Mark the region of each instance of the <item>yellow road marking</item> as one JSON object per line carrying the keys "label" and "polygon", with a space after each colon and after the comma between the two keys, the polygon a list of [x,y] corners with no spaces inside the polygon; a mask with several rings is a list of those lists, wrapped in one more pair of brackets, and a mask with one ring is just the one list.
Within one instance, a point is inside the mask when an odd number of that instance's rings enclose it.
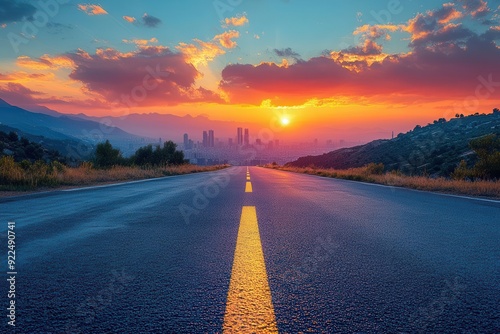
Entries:
{"label": "yellow road marking", "polygon": [[248,182],[250,180],[250,176],[247,175],[247,178],[246,178]]}
{"label": "yellow road marking", "polygon": [[261,243],[255,206],[243,206],[238,233],[233,265],[226,306],[223,328],[223,333],[278,333],[270,289],[269,287],[263,252]]}
{"label": "yellow road marking", "polygon": [[252,185],[250,181],[247,181],[246,184],[245,189],[245,193],[251,193],[253,192]]}

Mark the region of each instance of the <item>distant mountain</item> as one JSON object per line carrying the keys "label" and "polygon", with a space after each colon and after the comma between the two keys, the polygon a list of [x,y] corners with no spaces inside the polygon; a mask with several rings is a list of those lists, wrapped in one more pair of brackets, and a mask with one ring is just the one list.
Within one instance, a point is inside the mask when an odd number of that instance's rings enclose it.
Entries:
{"label": "distant mountain", "polygon": [[144,143],[144,139],[138,136],[126,132],[115,126],[108,126],[95,121],[82,119],[72,116],[64,115],[48,109],[53,115],[32,112],[9,104],[1,99],[0,104],[0,123],[20,130],[25,133],[37,136],[42,136],[49,139],[68,141],[79,141],[91,146],[109,139],[114,146],[119,148],[126,153],[130,153]]}
{"label": "distant mountain", "polygon": [[0,107],[10,107],[11,105],[7,103],[7,102],[0,98]]}
{"label": "distant mountain", "polygon": [[214,121],[205,116],[198,116],[194,117],[190,115],[182,116],[178,116],[170,114],[151,113],[147,114],[131,114],[120,117],[92,117],[81,114],[75,116],[82,118],[99,122],[105,119],[110,123],[128,132],[136,134],[140,136],[145,136],[178,142],[182,142],[184,133],[188,133],[190,139],[201,140],[203,131],[210,130],[214,130],[216,138],[221,138],[225,140],[236,136],[236,128],[241,127],[250,128],[250,132],[256,134],[261,127],[247,123],[242,123],[223,121]]}
{"label": "distant mountain", "polygon": [[302,157],[295,161],[288,163],[287,166],[303,167],[312,166],[323,168],[345,169],[363,166],[371,162],[384,164],[387,170],[399,170],[407,174],[418,174],[427,173],[434,176],[448,176],[462,159],[472,163],[475,159],[475,155],[469,147],[469,143],[472,139],[493,133],[500,134],[500,112],[497,111],[491,114],[473,115],[467,117],[455,118],[448,121],[442,119],[424,127],[418,126],[413,130],[405,134],[400,134],[392,140],[376,140],[364,145],[336,150],[322,155]]}

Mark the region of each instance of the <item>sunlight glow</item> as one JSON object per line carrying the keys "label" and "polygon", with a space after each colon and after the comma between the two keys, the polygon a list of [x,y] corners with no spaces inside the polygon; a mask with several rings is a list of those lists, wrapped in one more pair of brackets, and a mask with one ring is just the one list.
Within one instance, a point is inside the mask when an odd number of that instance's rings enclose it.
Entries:
{"label": "sunlight glow", "polygon": [[282,118],[281,116],[280,122],[282,126],[288,126],[290,123],[290,119],[288,117],[284,116]]}

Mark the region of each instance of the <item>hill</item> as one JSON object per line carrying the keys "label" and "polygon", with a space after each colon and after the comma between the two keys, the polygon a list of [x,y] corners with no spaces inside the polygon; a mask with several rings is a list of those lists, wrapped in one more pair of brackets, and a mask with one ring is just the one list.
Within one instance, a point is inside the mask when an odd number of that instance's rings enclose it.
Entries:
{"label": "hill", "polygon": [[[0,132],[8,134],[12,132],[16,133],[19,138],[25,138],[33,143],[41,146],[44,151],[54,151],[64,157],[67,162],[82,160],[91,158],[93,152],[92,150],[92,146],[83,146],[83,150],[81,149],[84,144],[80,141],[69,137],[65,139],[53,139],[42,136],[30,134],[15,128],[1,124],[0,125]],[[6,145],[1,149],[7,149],[6,153],[9,153],[10,148]],[[0,155],[9,155],[4,152],[0,149]],[[88,152],[88,154],[77,154],[77,152]],[[3,142],[0,139],[0,148]],[[15,155],[16,160],[18,160]]]}
{"label": "hill", "polygon": [[37,136],[42,136],[48,139],[64,141],[75,141],[81,143],[85,146],[94,147],[97,143],[109,140],[123,151],[134,150],[134,143],[144,143],[143,138],[131,134],[115,126],[107,126],[103,123],[91,120],[87,120],[61,114],[51,111],[51,115],[33,112],[11,105],[0,99],[0,124],[15,128],[26,134]]}
{"label": "hill", "polygon": [[19,136],[19,132],[11,131],[16,129],[0,126],[0,157],[5,156],[9,156],[13,157],[15,161],[19,162],[25,160],[32,162],[40,160],[47,162],[56,161],[63,162],[67,162],[67,159],[60,154],[57,150],[50,147],[51,145],[47,145],[42,141],[40,142],[30,141],[27,137]]}
{"label": "hill", "polygon": [[359,167],[372,163],[383,163],[387,171],[398,170],[404,173],[414,175],[428,174],[432,176],[449,176],[461,160],[466,160],[470,166],[475,162],[476,156],[469,146],[469,142],[473,139],[490,134],[500,134],[500,112],[496,108],[492,114],[477,114],[465,117],[458,117],[447,121],[443,119],[438,120],[433,123],[423,127],[417,125],[412,131],[402,134],[391,140],[376,140],[364,145],[336,150],[322,155],[302,157],[285,165],[292,167],[305,167],[312,166],[323,168],[345,169]]}

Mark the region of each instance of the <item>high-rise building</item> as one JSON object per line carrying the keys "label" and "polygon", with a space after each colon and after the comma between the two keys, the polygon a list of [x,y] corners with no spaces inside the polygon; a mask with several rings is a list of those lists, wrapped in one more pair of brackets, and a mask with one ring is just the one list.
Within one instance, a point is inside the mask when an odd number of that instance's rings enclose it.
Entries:
{"label": "high-rise building", "polygon": [[214,132],[214,130],[209,130],[208,135],[208,146],[211,147],[215,147]]}
{"label": "high-rise building", "polygon": [[244,145],[247,146],[250,144],[249,135],[249,129],[245,129],[244,132]]}
{"label": "high-rise building", "polygon": [[243,144],[243,130],[240,126],[238,129],[237,127],[237,145],[242,146]]}
{"label": "high-rise building", "polygon": [[189,149],[189,137],[187,133],[185,133],[183,137],[184,150],[185,148],[186,150]]}
{"label": "high-rise building", "polygon": [[203,131],[203,147],[208,147],[208,135],[207,131]]}

